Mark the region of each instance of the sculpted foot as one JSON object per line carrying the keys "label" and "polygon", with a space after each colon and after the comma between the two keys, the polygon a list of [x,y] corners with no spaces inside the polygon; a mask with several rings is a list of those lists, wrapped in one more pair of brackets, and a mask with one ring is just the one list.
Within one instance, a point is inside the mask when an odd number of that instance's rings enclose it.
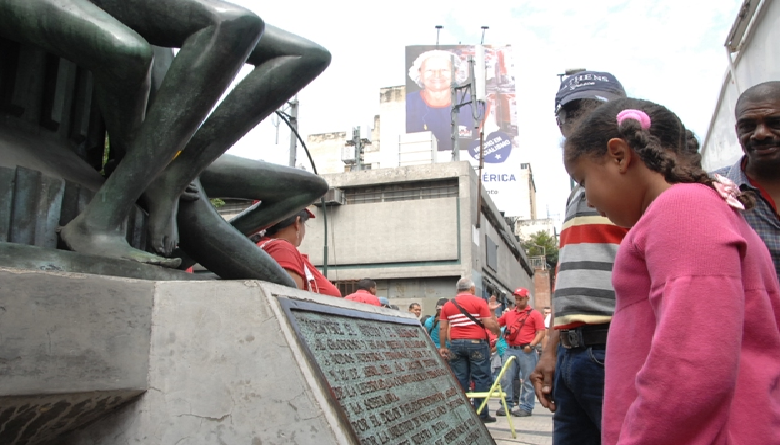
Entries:
{"label": "sculpted foot", "polygon": [[163,173],[150,184],[143,195],[149,212],[148,225],[148,230],[150,245],[156,252],[169,257],[178,244],[178,229],[176,218],[178,213],[179,197],[190,200],[197,199],[197,192],[193,193],[191,189],[195,184],[188,185],[186,195],[182,196],[182,192],[172,185],[170,180],[166,181],[166,173]]}
{"label": "sculpted foot", "polygon": [[182,261],[178,258],[163,258],[156,255],[133,248],[127,242],[123,234],[118,231],[109,231],[97,229],[89,225],[81,215],[60,229],[60,236],[70,249],[76,252],[129,260],[172,268],[177,268]]}

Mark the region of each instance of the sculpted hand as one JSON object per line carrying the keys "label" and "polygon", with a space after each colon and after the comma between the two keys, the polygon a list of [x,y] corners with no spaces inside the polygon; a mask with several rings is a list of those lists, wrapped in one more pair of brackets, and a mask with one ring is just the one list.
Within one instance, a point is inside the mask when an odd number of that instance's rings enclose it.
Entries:
{"label": "sculpted hand", "polygon": [[554,352],[555,348],[551,348],[553,353],[543,352],[535,369],[530,375],[530,379],[534,387],[536,395],[542,406],[549,409],[551,412],[555,412],[556,408],[555,403],[552,397],[553,381],[555,371],[556,359]]}

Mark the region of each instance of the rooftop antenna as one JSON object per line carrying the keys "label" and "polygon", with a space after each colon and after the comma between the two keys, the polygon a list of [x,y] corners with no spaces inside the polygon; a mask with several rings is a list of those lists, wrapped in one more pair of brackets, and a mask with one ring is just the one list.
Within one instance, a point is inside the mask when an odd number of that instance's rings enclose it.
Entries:
{"label": "rooftop antenna", "polygon": [[489,26],[481,26],[482,31],[482,35],[480,45],[483,45],[484,43],[485,33],[488,28],[489,30]]}
{"label": "rooftop antenna", "polygon": [[441,25],[435,25],[436,31],[436,45],[437,49],[439,45],[439,40],[440,30],[444,27]]}

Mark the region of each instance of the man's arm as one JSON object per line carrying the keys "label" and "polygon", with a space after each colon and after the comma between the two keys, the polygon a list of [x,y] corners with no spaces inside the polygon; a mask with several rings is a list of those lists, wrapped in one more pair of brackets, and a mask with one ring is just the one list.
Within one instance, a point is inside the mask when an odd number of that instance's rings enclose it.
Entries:
{"label": "man's arm", "polygon": [[546,345],[542,352],[539,360],[535,369],[530,376],[531,381],[534,386],[536,395],[543,407],[548,408],[551,412],[555,412],[556,408],[552,395],[554,377],[557,355],[557,349],[560,339],[560,332],[554,328],[554,311],[551,317],[551,322],[547,334],[548,340]]}
{"label": "man's arm", "polygon": [[440,345],[439,352],[442,357],[446,360],[450,359],[450,354],[449,349],[445,346],[450,342],[449,335],[449,322],[447,319],[440,315],[439,324],[439,339]]}
{"label": "man's arm", "polygon": [[541,329],[543,330],[538,330],[534,339],[530,344],[531,347],[534,348],[541,342],[545,335],[545,330]]}
{"label": "man's arm", "polygon": [[302,276],[296,272],[290,269],[285,268],[284,270],[288,273],[296,284],[297,288],[300,289],[305,290],[305,282]]}
{"label": "man's arm", "polygon": [[500,334],[500,327],[494,313],[491,311],[490,317],[486,318],[481,318],[481,321],[485,327],[487,329],[491,332],[497,336]]}

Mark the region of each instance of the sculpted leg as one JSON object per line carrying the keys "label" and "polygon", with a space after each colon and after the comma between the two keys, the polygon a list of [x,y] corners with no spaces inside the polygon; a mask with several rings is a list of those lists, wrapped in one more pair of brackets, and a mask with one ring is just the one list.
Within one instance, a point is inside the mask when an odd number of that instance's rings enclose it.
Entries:
{"label": "sculpted leg", "polygon": [[[152,43],[163,46],[181,47],[168,72],[145,119],[124,158],[81,215],[63,228],[62,236],[71,247],[78,251],[167,265],[164,260],[150,254],[132,249],[125,241],[119,229],[130,208],[151,182],[187,143],[231,81],[254,47],[263,30],[264,23],[249,11],[219,0],[93,0],[97,5]],[[167,212],[175,216],[175,206]],[[169,239],[162,242],[173,244]]]}
{"label": "sculpted leg", "polygon": [[[330,53],[316,44],[277,28],[267,25],[263,36],[249,57],[248,62],[256,66],[226,97],[198,130],[184,150],[146,190],[145,197],[150,213],[150,238],[155,249],[164,254],[171,253],[175,239],[175,204],[186,186],[202,171],[233,145],[239,139],[320,74],[330,63]],[[231,194],[213,194],[215,180],[203,181],[210,183],[206,191],[210,196],[237,197],[235,191],[250,189],[248,198],[264,200],[261,222],[267,218],[281,220],[284,213],[291,213],[310,203],[325,191],[310,200],[307,192],[290,202],[285,198],[305,189],[306,183],[295,184],[301,178],[293,168],[286,179],[282,170],[263,163],[258,172],[246,165],[241,169],[234,159],[222,166],[240,177],[214,173],[211,178],[219,177]],[[271,174],[276,179],[260,178],[266,173]],[[257,187],[248,185],[259,180]],[[271,204],[285,201],[288,205]],[[286,184],[285,188],[279,187],[280,182]]]}
{"label": "sculpted leg", "polygon": [[13,40],[34,44],[46,50],[92,71],[99,104],[111,139],[112,151],[122,154],[126,151],[128,143],[141,125],[144,117],[150,85],[150,69],[152,62],[152,52],[148,43],[134,31],[87,0],[2,0],[0,4],[0,33]]}
{"label": "sculpted leg", "polygon": [[[261,204],[249,212],[243,213],[229,222],[245,236],[271,225],[299,211],[326,193],[329,186],[324,179],[309,172],[285,166],[228,155],[223,155],[202,173],[201,178],[206,194],[213,196],[260,200]],[[187,229],[182,226],[179,230],[183,231]]]}
{"label": "sculpted leg", "polygon": [[[219,215],[202,192],[202,188],[198,187],[200,194],[200,199],[182,202],[178,218],[181,228],[181,248],[193,259],[224,279],[255,279],[267,281],[295,288],[296,284],[289,275],[273,258],[230,225]],[[200,181],[196,179],[195,184],[199,186]]]}
{"label": "sculpted leg", "polygon": [[[92,71],[98,100],[115,152],[124,153],[142,124],[148,96],[152,55],[151,47],[142,37],[100,8],[85,0],[29,0],[25,1],[0,1],[0,31],[12,39],[37,45]],[[93,233],[83,230],[74,230],[75,226],[68,225],[61,233],[63,240],[75,251],[114,256],[120,251],[122,257],[147,262],[175,267],[178,263],[178,259],[167,260],[129,247],[121,233],[101,232]],[[106,201],[106,194],[101,190],[95,200]]]}

